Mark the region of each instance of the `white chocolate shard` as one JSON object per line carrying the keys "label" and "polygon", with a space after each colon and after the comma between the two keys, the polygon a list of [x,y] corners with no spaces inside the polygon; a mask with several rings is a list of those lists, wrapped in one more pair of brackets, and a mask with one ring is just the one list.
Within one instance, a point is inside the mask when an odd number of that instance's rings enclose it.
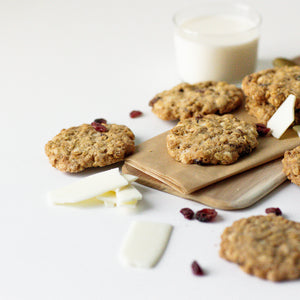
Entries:
{"label": "white chocolate shard", "polygon": [[137,201],[138,201],[142,199],[142,195],[134,186],[130,185],[116,189],[116,194],[117,200],[116,202],[117,206],[128,205],[128,203],[132,203],[133,201],[136,205]]}
{"label": "white chocolate shard", "polygon": [[110,170],[92,175],[84,178],[71,184],[56,190],[49,192],[48,196],[49,200],[53,203],[61,204],[66,203],[75,203],[83,201],[111,191],[113,191],[120,187],[128,185],[128,181],[121,175],[118,168]]}
{"label": "white chocolate shard", "polygon": [[76,182],[57,190],[53,191],[48,194],[49,199],[52,203],[59,204],[71,204],[90,201],[94,202],[97,201],[101,204],[103,204],[107,207],[124,206],[131,207],[135,207],[137,203],[142,197],[141,193],[136,188],[131,185],[131,182],[135,181],[139,177],[127,174],[120,174],[118,168],[86,177]]}
{"label": "white chocolate shard", "polygon": [[296,98],[294,95],[289,95],[269,120],[267,124],[267,127],[271,129],[271,133],[274,137],[278,139],[281,137],[294,121],[295,118],[294,113]]}
{"label": "white chocolate shard", "polygon": [[146,268],[150,268],[156,265],[159,260],[164,252],[167,246],[172,230],[173,226],[169,224],[152,222],[138,221],[132,222],[123,242],[120,253],[120,259],[123,264],[134,267]]}
{"label": "white chocolate shard", "polygon": [[95,197],[97,198],[97,199],[103,202],[106,207],[113,207],[117,206],[130,207],[135,207],[138,201],[142,199],[142,195],[136,188],[131,185],[128,185],[117,189]]}

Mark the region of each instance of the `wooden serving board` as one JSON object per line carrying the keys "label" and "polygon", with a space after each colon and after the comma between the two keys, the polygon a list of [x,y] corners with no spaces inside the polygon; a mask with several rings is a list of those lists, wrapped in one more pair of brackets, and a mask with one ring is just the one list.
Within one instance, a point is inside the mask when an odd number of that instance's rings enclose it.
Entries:
{"label": "wooden serving board", "polygon": [[233,210],[242,209],[251,206],[273,190],[285,181],[286,177],[282,171],[282,166],[281,159],[276,160],[268,163],[228,178],[224,180],[211,185],[198,191],[188,194],[181,193],[173,189],[156,179],[125,163],[122,169],[123,172],[135,175],[139,177],[138,182],[142,184],[171,194],[187,199],[199,202],[214,208],[228,210]]}

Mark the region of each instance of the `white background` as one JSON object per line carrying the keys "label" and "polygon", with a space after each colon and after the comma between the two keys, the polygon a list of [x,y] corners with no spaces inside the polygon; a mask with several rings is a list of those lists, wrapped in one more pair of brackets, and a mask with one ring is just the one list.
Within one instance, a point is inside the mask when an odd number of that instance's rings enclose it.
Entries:
{"label": "white background", "polygon": [[[273,283],[245,274],[239,267],[220,258],[218,254],[220,235],[226,226],[240,218],[264,213],[265,207],[280,207],[288,219],[300,221],[299,187],[287,182],[281,186],[253,207],[240,211],[220,211],[216,222],[209,224],[185,220],[178,210],[187,206],[196,210],[203,209],[202,205],[138,185],[144,199],[135,212],[127,213],[119,209],[107,209],[100,206],[88,207],[52,206],[47,203],[47,192],[70,183],[99,169],[75,175],[67,175],[51,167],[44,152],[44,144],[63,128],[90,122],[97,118],[104,117],[111,123],[125,124],[135,132],[137,144],[172,127],[174,123],[161,120],[151,113],[148,101],[157,93],[179,83],[175,68],[172,38],[172,15],[179,9],[196,1],[164,0],[139,1],[105,0],[64,0],[44,1],[0,0],[0,111],[1,139],[0,155],[1,161],[0,186],[0,299],[210,299],[296,299],[299,294],[299,280],[281,283]],[[263,17],[258,69],[270,67],[272,59],[277,56],[293,57],[300,54],[299,18],[300,4],[299,0],[281,1],[255,0],[247,1],[259,10]],[[149,220],[169,223],[175,226],[168,248],[159,264],[153,269],[124,268],[118,261],[118,252],[125,233],[132,220]],[[195,259],[203,266],[206,276],[196,277],[191,274],[190,263]],[[143,118],[129,119],[129,112],[134,109],[144,111]]]}

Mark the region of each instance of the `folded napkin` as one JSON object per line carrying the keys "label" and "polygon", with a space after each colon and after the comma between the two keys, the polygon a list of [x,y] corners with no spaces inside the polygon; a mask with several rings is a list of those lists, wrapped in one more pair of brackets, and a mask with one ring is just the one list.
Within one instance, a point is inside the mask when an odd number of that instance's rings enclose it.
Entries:
{"label": "folded napkin", "polygon": [[281,159],[279,159],[236,175],[189,194],[183,194],[168,186],[148,175],[126,164],[123,165],[122,172],[132,174],[138,176],[138,182],[142,184],[179,197],[195,201],[218,209],[231,210],[243,209],[252,205],[261,199],[286,180],[286,176],[282,171],[282,166]]}

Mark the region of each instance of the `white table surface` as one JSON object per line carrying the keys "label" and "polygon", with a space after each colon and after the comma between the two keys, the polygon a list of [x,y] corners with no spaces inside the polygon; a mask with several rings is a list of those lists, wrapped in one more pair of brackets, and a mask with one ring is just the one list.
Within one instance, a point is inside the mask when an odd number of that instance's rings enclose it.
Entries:
{"label": "white table surface", "polygon": [[[74,175],[67,175],[51,167],[44,152],[44,144],[63,128],[90,122],[96,118],[103,117],[112,123],[126,124],[135,132],[137,144],[146,140],[172,127],[174,123],[160,120],[151,112],[148,102],[156,93],[179,83],[174,62],[171,19],[174,12],[190,3],[198,1],[162,0],[141,1],[67,0],[42,1],[2,0],[0,6],[0,80],[1,163],[0,184],[1,191],[0,210],[0,299],[201,299],[296,299],[299,294],[299,280],[281,283],[269,282],[244,273],[237,265],[221,259],[218,254],[220,235],[226,226],[239,218],[263,214],[266,207],[280,207],[288,219],[300,221],[299,187],[286,182],[254,206],[241,211],[219,211],[219,217],[216,222],[209,224],[185,220],[178,210],[187,206],[196,210],[203,209],[203,205],[186,200],[139,185],[137,186],[143,194],[143,200],[135,212],[127,213],[119,209],[108,209],[100,206],[88,207],[52,206],[47,203],[47,192],[72,182],[95,171]],[[270,67],[272,59],[277,56],[293,57],[300,54],[299,18],[300,4],[299,0],[255,0],[247,1],[259,10],[263,17],[258,69]],[[125,233],[132,220],[146,220],[170,223],[175,226],[168,248],[158,265],[152,269],[138,269],[122,267],[118,259],[118,252]],[[190,265],[193,260],[197,260],[205,270],[206,275],[201,277],[192,276]],[[145,114],[141,118],[129,119],[130,110],[141,110]]]}

